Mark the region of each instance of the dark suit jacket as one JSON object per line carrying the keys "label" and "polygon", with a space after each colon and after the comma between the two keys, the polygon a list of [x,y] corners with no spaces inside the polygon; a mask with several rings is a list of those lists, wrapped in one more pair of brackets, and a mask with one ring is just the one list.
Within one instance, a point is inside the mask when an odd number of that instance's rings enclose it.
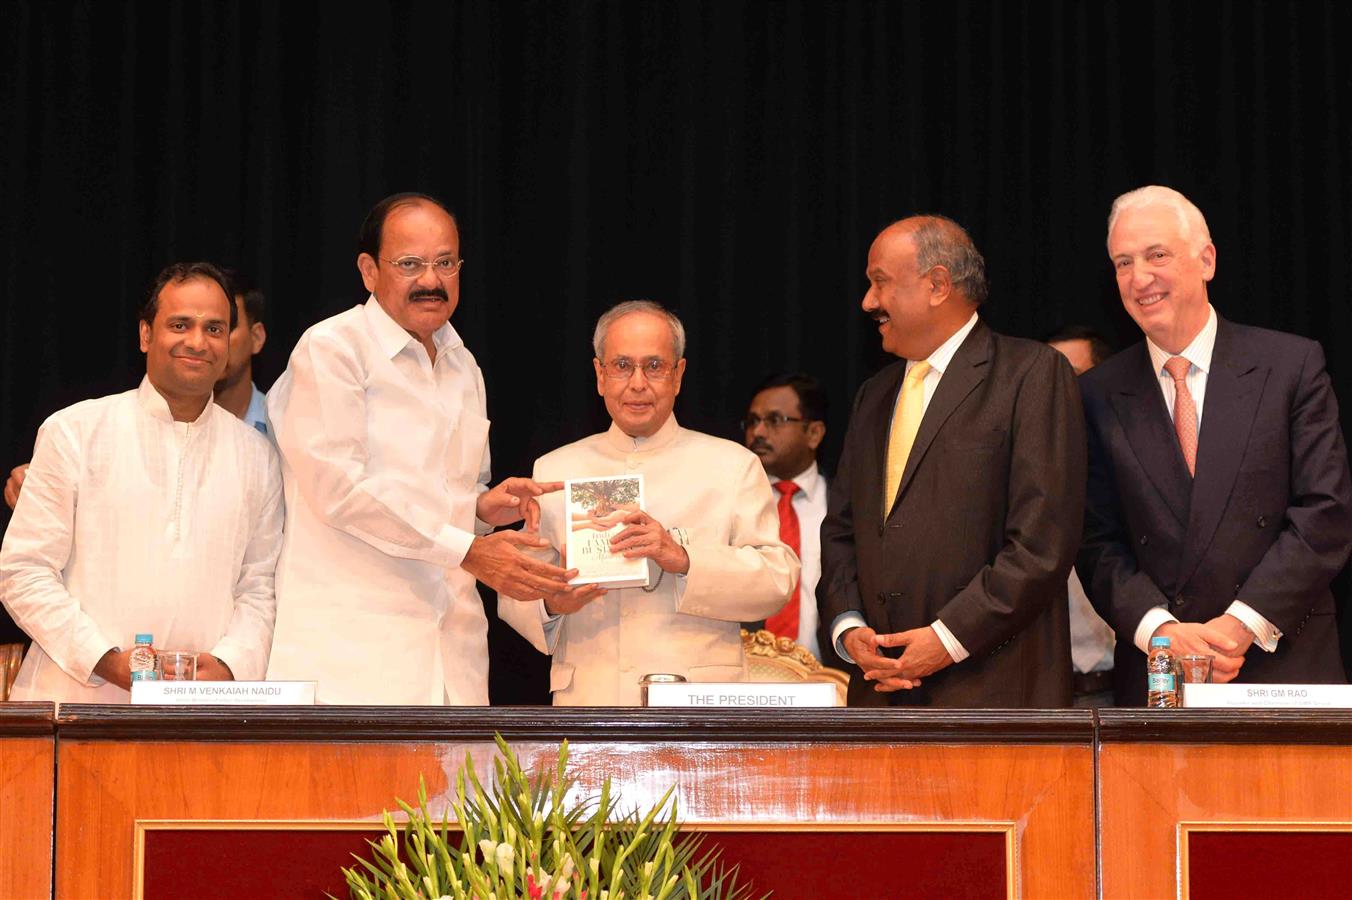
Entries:
{"label": "dark suit jacket", "polygon": [[888,433],[906,364],[898,361],[866,381],[857,394],[822,530],[822,576],[817,593],[823,621],[828,623],[847,610],[858,611],[875,631],[889,633],[928,626],[939,618],[971,656],[924,679],[921,688],[891,694],[892,704],[984,708],[1067,706],[1071,695],[1066,581],[1079,538],[1084,500],[1079,479],[1085,468],[1083,419],[1074,373],[1060,354],[1043,344],[997,335],[979,321],[955,354],[926,409],[893,506],[883,514],[882,495]]}
{"label": "dark suit jacket", "polygon": [[1352,548],[1352,490],[1336,404],[1318,343],[1295,336],[1221,321],[1218,330],[1202,408],[1195,479],[1189,475],[1144,341],[1124,351],[1082,376],[1090,458],[1085,531],[1077,568],[1093,605],[1118,633],[1114,689],[1119,703],[1139,705],[1145,700],[1145,656],[1131,640],[1141,618],[1151,607],[1164,606],[1181,621],[1204,622],[1224,613],[1233,600],[1241,599],[1284,633],[1274,654],[1253,646],[1247,653],[1239,682],[1343,682],[1330,585]]}

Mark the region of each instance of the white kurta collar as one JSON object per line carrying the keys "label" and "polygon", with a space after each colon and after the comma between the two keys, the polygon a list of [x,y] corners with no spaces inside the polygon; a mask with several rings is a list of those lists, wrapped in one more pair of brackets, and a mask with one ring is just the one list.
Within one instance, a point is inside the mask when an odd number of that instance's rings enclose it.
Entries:
{"label": "white kurta collar", "polygon": [[641,453],[654,451],[668,446],[675,438],[680,429],[673,412],[654,435],[646,437],[632,437],[624,432],[613,422],[606,434],[606,441],[618,451],[625,453]]}
{"label": "white kurta collar", "polygon": [[[152,418],[168,423],[175,421],[168,405],[167,401],[151,383],[146,374],[137,389],[137,400],[141,409]],[[197,425],[203,424],[209,416],[214,405],[214,394],[208,400],[201,414],[190,424]]]}
{"label": "white kurta collar", "polygon": [[[388,358],[393,358],[411,342],[417,343],[417,339],[396,322],[384,309],[372,293],[364,306],[368,323],[378,346]],[[433,342],[439,359],[445,351],[463,346],[463,342],[449,321],[433,333]]]}

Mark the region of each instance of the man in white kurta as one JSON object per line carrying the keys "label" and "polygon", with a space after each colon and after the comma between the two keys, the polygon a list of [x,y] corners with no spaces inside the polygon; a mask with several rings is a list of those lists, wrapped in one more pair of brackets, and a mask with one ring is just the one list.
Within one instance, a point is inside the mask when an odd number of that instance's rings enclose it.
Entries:
{"label": "man in white kurta", "polygon": [[[621,314],[598,326],[598,387],[614,420],[610,429],[549,453],[535,463],[536,481],[633,474],[644,476],[644,509],[628,518],[631,526],[614,539],[611,547],[649,558],[650,588],[576,589],[565,597],[524,601],[500,594],[498,614],[543,652],[552,654],[551,685],[555,705],[639,705],[639,678],[649,673],[674,673],[693,681],[737,681],[745,678],[739,622],[765,618],[782,608],[799,574],[798,559],[780,540],[775,501],[757,456],[738,444],[680,427],[671,411],[683,369],[683,334],[677,339],[664,310],[654,304],[640,303],[617,306]],[[561,493],[541,497],[541,535],[555,549],[565,547],[567,522]],[[634,369],[627,378],[619,378],[619,369]]]}
{"label": "man in white kurta", "polygon": [[482,372],[449,321],[459,299],[459,232],[442,204],[425,195],[397,194],[376,204],[363,227],[358,267],[371,294],[366,303],[312,326],[299,340],[285,372],[268,395],[269,416],[284,466],[287,526],[277,570],[278,615],[268,678],[317,680],[317,701],[337,704],[487,705],[487,624],[475,576],[495,587],[565,587],[563,570],[526,558],[514,546],[537,543],[514,530],[489,536],[492,526],[539,517],[534,497],[544,490],[527,479],[508,479],[489,491],[489,429]]}
{"label": "man in white kurta", "polygon": [[[276,454],[268,440],[210,400],[214,377],[204,370],[202,377],[201,412],[189,420],[177,420],[164,394],[151,382],[156,365],[152,348],[146,377],[136,390],[76,404],[51,416],[39,430],[33,460],[0,553],[0,576],[5,604],[34,642],[17,676],[11,699],[107,703],[128,702],[128,690],[94,673],[101,659],[114,651],[130,650],[137,632],[151,632],[157,649],[210,653],[237,680],[262,679],[266,667],[274,613],[273,574],[282,528],[282,486]],[[206,362],[188,359],[174,348],[160,362],[206,370]],[[167,298],[161,300],[161,317],[174,311]],[[186,329],[199,318],[193,315],[173,327]],[[221,333],[219,365],[224,366],[224,337]],[[213,287],[225,310],[225,293]]]}
{"label": "man in white kurta", "polygon": [[475,501],[489,480],[488,422],[482,376],[472,356],[449,322],[433,333],[436,361],[372,299],[310,328],[300,339],[286,371],[269,393],[269,414],[283,459],[287,522],[277,575],[278,613],[269,678],[318,680],[317,700],[328,703],[487,705],[487,622],[473,577],[459,566],[472,539],[489,528],[475,519]]}

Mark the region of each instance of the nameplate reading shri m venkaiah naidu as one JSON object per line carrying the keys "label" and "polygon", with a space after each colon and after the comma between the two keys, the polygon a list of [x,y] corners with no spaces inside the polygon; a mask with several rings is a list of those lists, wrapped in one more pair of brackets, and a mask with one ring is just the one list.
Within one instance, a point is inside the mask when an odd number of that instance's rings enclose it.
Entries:
{"label": "nameplate reading shri m venkaiah naidu", "polygon": [[781,683],[738,682],[734,683],[657,683],[648,685],[648,707],[764,708],[804,708],[833,707],[837,705],[837,690],[834,684],[811,682]]}
{"label": "nameplate reading shri m venkaiah naidu", "polygon": [[171,681],[134,681],[131,692],[131,703],[153,705],[298,705],[315,706],[316,681]]}

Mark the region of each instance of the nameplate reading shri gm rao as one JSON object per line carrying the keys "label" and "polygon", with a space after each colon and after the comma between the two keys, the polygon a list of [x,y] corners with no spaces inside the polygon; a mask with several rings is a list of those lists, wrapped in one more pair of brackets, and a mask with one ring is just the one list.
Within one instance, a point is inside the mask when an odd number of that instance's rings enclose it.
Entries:
{"label": "nameplate reading shri gm rao", "polygon": [[833,684],[809,682],[789,683],[661,683],[648,685],[648,707],[762,708],[790,708],[833,707],[837,705],[837,689]]}
{"label": "nameplate reading shri gm rao", "polygon": [[151,705],[244,705],[251,706],[274,705],[296,705],[313,706],[315,702],[316,681],[187,681],[139,681],[132,684],[131,703]]}

